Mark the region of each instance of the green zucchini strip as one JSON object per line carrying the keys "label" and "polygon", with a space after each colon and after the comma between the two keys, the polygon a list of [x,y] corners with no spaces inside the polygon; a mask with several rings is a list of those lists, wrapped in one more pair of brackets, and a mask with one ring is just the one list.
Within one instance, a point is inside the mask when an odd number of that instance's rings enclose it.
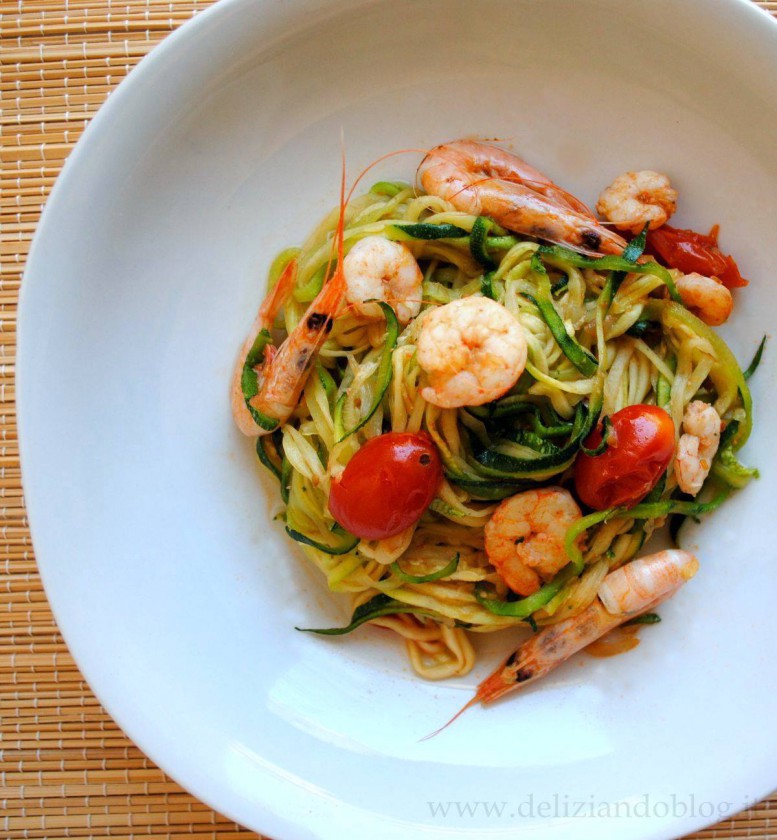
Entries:
{"label": "green zucchini strip", "polygon": [[457,226],[450,224],[412,223],[408,224],[396,223],[387,226],[386,233],[392,238],[404,240],[410,239],[421,240],[432,240],[453,238],[457,239],[469,236],[469,232]]}
{"label": "green zucchini strip", "polygon": [[581,442],[581,451],[586,455],[590,457],[597,457],[605,452],[608,447],[608,440],[611,427],[611,421],[609,417],[605,417],[603,421],[602,432],[602,439],[598,446],[593,449],[587,449]]}
{"label": "green zucchini strip", "polygon": [[351,632],[363,624],[375,618],[386,615],[391,615],[399,613],[409,613],[426,616],[435,617],[434,613],[417,607],[400,602],[383,593],[380,593],[354,610],[349,624],[344,627],[336,628],[308,628],[294,627],[300,632],[310,632],[323,635],[343,635]]}
{"label": "green zucchini strip", "polygon": [[711,473],[732,488],[741,489],[753,478],[759,478],[759,469],[746,467],[736,458],[733,442],[740,424],[736,421],[731,421],[727,426],[721,436],[719,448],[713,461]]}
{"label": "green zucchini strip", "polygon": [[550,280],[546,270],[540,258],[535,254],[532,258],[531,265],[532,271],[538,276],[538,288],[535,303],[542,317],[563,353],[584,376],[591,377],[596,373],[598,366],[598,361],[569,335],[563,322],[553,304]]}
{"label": "green zucchini strip", "polygon": [[546,256],[572,265],[579,268],[591,268],[598,271],[620,271],[638,274],[650,274],[660,277],[666,285],[673,301],[681,304],[681,299],[671,275],[667,269],[654,262],[635,263],[621,256],[609,255],[596,258],[588,257],[573,250],[556,245],[541,245],[536,254],[542,256]]}
{"label": "green zucchini strip", "polygon": [[293,293],[296,300],[300,302],[312,302],[318,295],[321,291],[325,282],[333,276],[337,266],[337,260],[336,256],[332,256],[329,260],[317,269],[305,285],[299,288],[295,289]]}
{"label": "green zucchini strip", "polygon": [[[610,271],[599,299],[599,303],[603,308],[603,315],[607,314],[616,295],[628,272],[624,271]],[[641,233],[630,242],[624,250],[621,257],[633,265],[642,254],[645,248],[647,232],[650,224],[646,222]]]}
{"label": "green zucchini strip", "polygon": [[584,567],[585,561],[582,552],[576,544],[577,538],[588,529],[604,521],[626,518],[641,519],[654,519],[664,516],[676,514],[687,516],[698,516],[715,510],[729,495],[728,489],[722,489],[710,502],[699,502],[671,499],[654,502],[644,502],[630,508],[616,507],[593,513],[579,520],[568,529],[565,538],[565,548],[570,559],[570,564],[580,573]]}
{"label": "green zucchini strip", "polygon": [[316,373],[330,403],[335,395],[337,390],[337,385],[333,377],[318,358],[316,361]]}
{"label": "green zucchini strip", "polygon": [[290,537],[296,541],[314,548],[327,554],[337,556],[347,554],[353,551],[360,544],[360,539],[337,526],[332,533],[340,537],[339,543],[327,544],[317,541],[294,529],[286,525],[286,531]]}
{"label": "green zucchini strip", "polygon": [[739,427],[732,441],[732,447],[735,452],[741,448],[748,439],[752,429],[752,399],[748,385],[736,359],[728,346],[718,334],[683,306],[672,301],[653,299],[646,304],[643,313],[643,317],[660,322],[669,329],[679,325],[685,326],[707,340],[715,353],[718,363],[712,370],[710,375],[719,393],[721,389],[715,377],[718,373],[733,392],[738,389],[746,417]]}
{"label": "green zucchini strip", "polygon": [[[271,436],[266,435],[257,437],[256,446],[256,453],[260,462],[280,481],[282,477],[281,469],[282,461],[277,452],[277,448]],[[273,449],[276,450],[274,459],[266,448],[269,444],[273,444]]]}
{"label": "green zucchini strip", "polygon": [[487,271],[483,276],[481,280],[481,292],[483,296],[493,300],[497,299],[493,284],[494,272],[492,271]]}
{"label": "green zucchini strip", "polygon": [[[381,404],[392,379],[393,370],[392,359],[393,351],[396,345],[399,333],[399,325],[393,308],[383,301],[377,301],[386,318],[386,334],[383,352],[377,369],[378,388],[372,404],[367,412],[354,427],[347,431],[342,432],[337,439],[338,443],[357,431],[365,425],[374,414]],[[338,426],[342,427],[342,396],[336,406],[340,408],[340,420]]]}
{"label": "green zucchini strip", "polygon": [[392,198],[404,189],[407,189],[409,185],[402,182],[379,181],[373,184],[370,189],[370,192],[374,194],[386,196]]}
{"label": "green zucchini strip", "polygon": [[749,380],[758,368],[760,364],[767,339],[767,335],[764,335],[751,362],[743,374],[745,380]]}
{"label": "green zucchini strip", "polygon": [[454,557],[444,566],[437,571],[424,575],[414,575],[404,572],[397,561],[393,562],[390,567],[393,573],[401,580],[406,583],[417,584],[427,583],[449,577],[455,572],[458,567],[460,556],[457,552]]}
{"label": "green zucchini strip", "polygon": [[285,453],[283,456],[281,470],[281,483],[280,492],[282,500],[287,506],[289,502],[290,489],[293,472],[293,468]]}
{"label": "green zucchini strip", "polygon": [[545,584],[536,592],[531,595],[515,601],[502,601],[494,598],[490,598],[483,594],[486,585],[482,582],[475,585],[474,596],[480,605],[484,607],[491,613],[502,616],[526,619],[551,601],[571,578],[575,576],[572,566],[569,564],[556,574],[553,580]]}
{"label": "green zucchini strip", "polygon": [[488,253],[487,240],[488,234],[495,224],[492,220],[483,216],[478,216],[473,225],[470,235],[470,251],[474,259],[488,271],[492,271],[496,268],[496,264]]}
{"label": "green zucchini strip", "polygon": [[518,458],[491,448],[487,448],[476,454],[475,458],[486,477],[501,477],[509,480],[528,479],[550,471],[559,472],[569,466],[579,450],[581,444],[595,426],[601,413],[602,401],[601,388],[597,388],[596,392],[592,393],[587,414],[581,404],[576,414],[576,423],[573,429],[573,435],[569,442],[554,453],[540,456],[536,458]]}
{"label": "green zucchini strip", "polygon": [[622,626],[645,625],[650,625],[660,623],[662,618],[656,613],[648,612],[637,616],[625,622]]}

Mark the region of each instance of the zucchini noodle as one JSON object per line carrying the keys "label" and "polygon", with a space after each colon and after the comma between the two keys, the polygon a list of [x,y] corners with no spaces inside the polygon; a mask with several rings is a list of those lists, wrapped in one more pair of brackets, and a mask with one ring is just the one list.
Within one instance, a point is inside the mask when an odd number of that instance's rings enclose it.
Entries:
{"label": "zucchini noodle", "polygon": [[[747,383],[731,352],[715,333],[667,294],[667,272],[640,265],[635,273],[597,270],[596,261],[504,231],[491,221],[460,212],[442,198],[420,193],[402,182],[380,182],[345,209],[344,253],[368,235],[404,242],[424,273],[422,313],[390,340],[385,320],[368,321],[345,307],[337,318],[290,420],[256,446],[261,461],[280,479],[287,530],[334,591],[352,595],[353,620],[342,632],[369,621],[403,637],[413,669],[429,680],[467,674],[476,659],[469,635],[519,626],[550,624],[577,614],[591,604],[606,573],[634,557],[654,530],[674,513],[696,515],[718,505],[730,486],[741,486],[750,474],[732,456],[750,434],[752,407]],[[570,564],[523,607],[488,560],[484,547],[484,528],[499,501],[533,486],[570,485],[572,464],[582,442],[600,418],[637,403],[665,406],[679,436],[685,408],[696,398],[712,404],[732,431],[722,461],[701,493],[709,502],[690,502],[679,492],[672,468],[644,502],[631,510],[615,509],[586,516],[576,528],[583,540],[570,553]],[[529,348],[525,371],[509,394],[486,406],[444,409],[423,401],[424,376],[415,351],[425,311],[466,296],[482,294],[497,300],[522,324]],[[361,542],[337,525],[328,510],[329,485],[366,441],[388,431],[429,433],[441,455],[446,475],[433,502],[419,522],[393,538]],[[291,259],[298,260],[297,283],[276,324],[278,340],[294,328],[336,268],[332,255],[338,208],[328,214],[299,249],[286,249],[271,266],[271,284]]]}

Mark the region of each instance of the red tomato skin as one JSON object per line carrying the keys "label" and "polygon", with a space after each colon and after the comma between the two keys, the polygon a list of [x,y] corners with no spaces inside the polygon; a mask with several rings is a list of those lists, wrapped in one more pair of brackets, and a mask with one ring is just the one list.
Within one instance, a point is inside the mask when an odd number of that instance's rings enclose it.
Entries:
{"label": "red tomato skin", "polygon": [[[600,456],[589,456],[580,451],[575,462],[574,478],[577,495],[584,504],[596,511],[617,506],[631,507],[643,498],[656,484],[666,469],[675,449],[675,431],[673,422],[666,411],[659,407],[650,405],[633,405],[616,412],[610,419],[612,425],[607,448]],[[596,448],[602,440],[601,429],[596,429],[586,438],[585,445],[588,449]]]}
{"label": "red tomato skin", "polygon": [[720,251],[717,244],[718,225],[714,226],[708,235],[685,229],[676,229],[666,224],[659,228],[648,233],[647,249],[657,255],[669,266],[686,273],[696,272],[708,276],[716,276],[728,289],[747,286],[749,282],[742,277],[734,259]]}
{"label": "red tomato skin", "polygon": [[431,438],[425,433],[418,434],[391,432],[371,439],[359,449],[349,462],[340,477],[332,482],[329,500],[329,511],[338,523],[351,533],[363,539],[381,539],[399,534],[419,519],[435,497],[442,478],[442,463],[438,452]]}

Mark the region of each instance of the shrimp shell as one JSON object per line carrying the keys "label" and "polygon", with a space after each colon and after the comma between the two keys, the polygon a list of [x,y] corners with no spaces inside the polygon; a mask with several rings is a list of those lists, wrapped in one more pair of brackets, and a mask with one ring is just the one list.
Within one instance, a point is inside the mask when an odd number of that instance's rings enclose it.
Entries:
{"label": "shrimp shell", "polygon": [[420,166],[422,185],[427,192],[442,197],[460,210],[475,215],[486,215],[510,230],[566,246],[590,255],[621,254],[627,243],[621,237],[601,224],[585,204],[559,187],[520,158],[496,146],[470,140],[460,140],[438,146],[429,153]]}

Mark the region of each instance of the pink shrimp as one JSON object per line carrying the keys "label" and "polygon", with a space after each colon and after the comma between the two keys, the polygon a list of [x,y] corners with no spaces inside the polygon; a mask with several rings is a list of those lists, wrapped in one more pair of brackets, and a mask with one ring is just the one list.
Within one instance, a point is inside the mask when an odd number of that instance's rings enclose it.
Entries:
{"label": "pink shrimp", "polygon": [[475,695],[445,726],[478,702],[486,704],[541,678],[588,645],[631,618],[651,610],[675,593],[680,587],[695,575],[699,567],[697,558],[688,552],[679,550],[665,550],[633,561],[609,573],[604,579],[593,602],[578,615],[546,627],[529,639],[486,679],[479,685]]}
{"label": "pink shrimp", "polygon": [[[258,374],[258,392],[248,399],[243,398],[244,414],[242,408],[235,408],[243,394],[242,389],[241,374],[233,377],[232,407],[237,426],[247,435],[260,436],[271,432],[288,419],[295,409],[310,372],[313,361],[330,333],[334,319],[344,300],[346,285],[343,269],[343,245],[344,215],[347,202],[345,195],[345,162],[343,158],[340,197],[340,210],[335,235],[337,262],[333,275],[310,305],[306,313],[277,350],[270,348],[265,349],[264,362]],[[255,326],[272,314],[273,319],[285,297],[283,289],[275,296],[271,293],[263,316],[261,308]],[[291,270],[293,278],[284,280],[286,294],[292,289],[296,268]],[[243,349],[247,352],[251,345],[246,342]]]}
{"label": "pink shrimp", "polygon": [[[231,405],[234,420],[240,431],[247,436],[259,434],[260,430],[247,407],[242,388],[243,369],[249,352],[260,332],[271,330],[281,308],[291,293],[295,283],[297,274],[297,261],[293,258],[282,272],[278,280],[261,305],[255,320],[238,356],[233,373],[231,387]],[[262,368],[253,370],[259,378],[262,374],[262,369],[269,365],[276,350],[271,344],[265,348]]]}
{"label": "pink shrimp", "polygon": [[625,240],[599,222],[585,204],[559,187],[520,158],[495,146],[470,140],[460,140],[438,146],[427,155],[420,167],[422,185],[427,192],[442,197],[463,212],[490,217],[505,228],[572,248],[587,254],[621,254],[626,245]]}

